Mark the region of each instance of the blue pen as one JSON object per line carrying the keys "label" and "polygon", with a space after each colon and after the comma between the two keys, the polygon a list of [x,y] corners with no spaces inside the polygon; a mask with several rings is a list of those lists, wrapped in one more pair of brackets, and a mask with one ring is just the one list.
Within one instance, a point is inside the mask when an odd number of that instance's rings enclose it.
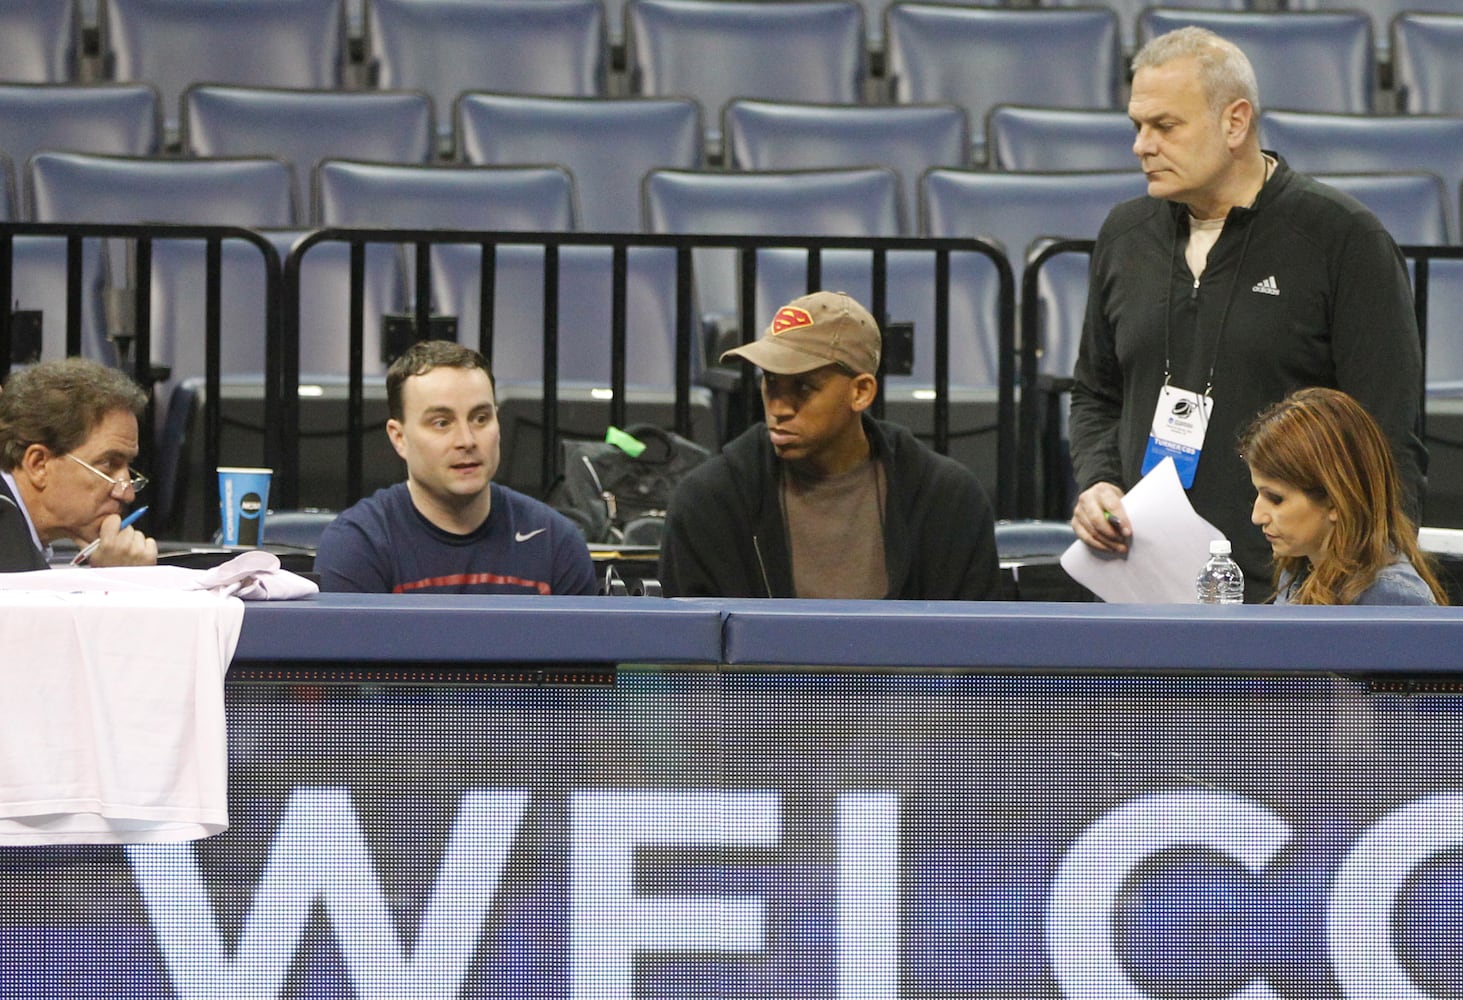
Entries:
{"label": "blue pen", "polygon": [[[102,539],[98,538],[82,549],[72,561],[72,565],[83,565],[100,544]],[[149,510],[149,506],[145,505],[136,509],[126,516],[119,524],[119,532],[130,526]]]}

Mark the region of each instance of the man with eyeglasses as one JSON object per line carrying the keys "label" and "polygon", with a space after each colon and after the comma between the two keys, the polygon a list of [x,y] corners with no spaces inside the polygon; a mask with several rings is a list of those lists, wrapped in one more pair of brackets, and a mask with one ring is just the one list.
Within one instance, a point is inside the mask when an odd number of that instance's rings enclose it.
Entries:
{"label": "man with eyeglasses", "polygon": [[867,412],[877,395],[882,335],[868,310],[844,293],[823,291],[796,299],[777,312],[761,339],[722,355],[743,358],[760,368],[765,420],[725,446],[721,454],[694,469],[678,487],[669,505],[658,570],[667,596],[843,598],[950,600],[998,599],[1000,584],[991,505],[972,471],[930,450],[902,427],[873,419]]}
{"label": "man with eyeglasses", "polygon": [[0,391],[0,573],[47,568],[51,543],[69,537],[79,544],[98,543],[88,560],[96,566],[151,565],[157,562],[156,542],[133,527],[120,528],[122,515],[148,481],[130,466],[138,452],[138,416],[145,410],[146,396],[125,373],[86,359],[74,358],[41,363],[13,374]]}

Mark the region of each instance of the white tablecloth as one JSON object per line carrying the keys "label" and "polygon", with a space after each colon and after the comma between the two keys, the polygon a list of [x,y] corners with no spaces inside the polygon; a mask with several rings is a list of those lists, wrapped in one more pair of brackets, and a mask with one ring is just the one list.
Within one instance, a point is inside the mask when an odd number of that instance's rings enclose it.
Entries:
{"label": "white tablecloth", "polygon": [[[223,683],[243,622],[243,602],[211,592],[131,589],[79,592],[0,589],[0,845],[161,842],[191,840],[227,829],[227,762]],[[64,573],[5,574],[9,586],[24,577],[44,577],[54,585]]]}

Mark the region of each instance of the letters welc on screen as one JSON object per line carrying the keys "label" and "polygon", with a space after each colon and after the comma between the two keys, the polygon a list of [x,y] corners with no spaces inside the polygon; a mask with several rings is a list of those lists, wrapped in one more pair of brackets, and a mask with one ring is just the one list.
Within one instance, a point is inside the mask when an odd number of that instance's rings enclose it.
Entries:
{"label": "letters welc on screen", "polygon": [[1463,796],[1446,748],[1456,744],[1459,707],[1445,698],[1382,698],[1330,679],[1216,681],[714,674],[624,671],[613,688],[327,688],[306,699],[290,688],[230,687],[231,831],[191,846],[0,850],[0,996],[296,997],[787,998],[1123,997],[1438,998],[1455,996],[1463,963],[1459,933]]}

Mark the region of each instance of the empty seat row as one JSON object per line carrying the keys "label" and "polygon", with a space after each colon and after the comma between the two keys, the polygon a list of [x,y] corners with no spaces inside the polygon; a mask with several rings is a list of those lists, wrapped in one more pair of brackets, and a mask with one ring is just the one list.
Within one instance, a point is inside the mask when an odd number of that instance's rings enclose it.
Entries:
{"label": "empty seat row", "polygon": [[[56,222],[186,222],[287,230],[297,226],[289,167],[276,159],[152,160],[42,152],[30,161],[28,184],[35,219]],[[738,172],[653,170],[644,177],[640,199],[644,231],[652,233],[866,237],[903,235],[902,180],[887,167],[821,171]],[[315,171],[316,214],[320,224],[343,227],[567,232],[580,228],[574,178],[561,167],[407,166],[327,160]],[[1010,173],[935,168],[924,173],[919,186],[922,235],[939,238],[986,238],[1002,249],[1018,270],[1030,249],[1044,237],[1092,238],[1112,205],[1145,192],[1147,183],[1137,171],[1081,173]],[[1447,231],[1442,182],[1435,175],[1422,173],[1324,175],[1375,209],[1401,243],[1436,244]],[[738,309],[735,263],[701,267],[697,286],[704,312],[732,316]],[[306,354],[306,367],[340,369],[344,343],[327,330]],[[475,328],[476,299],[439,290],[433,306]],[[396,289],[408,285],[413,269],[405,268],[392,286],[380,285],[381,308],[411,306]],[[231,368],[259,366],[255,356],[230,362]],[[438,249],[439,279],[448,273],[440,261],[458,251]]]}
{"label": "empty seat row", "polygon": [[[580,228],[590,231],[639,231],[639,180],[652,168],[702,168],[702,111],[689,99],[575,99],[468,93],[456,108],[460,152],[465,162],[501,165],[551,163],[566,166],[578,182]],[[275,155],[296,166],[295,223],[319,221],[310,207],[309,179],[314,164],[328,158],[426,164],[432,158],[431,98],[415,92],[296,91],[203,85],[190,88],[184,100],[185,142],[189,152],[208,157]],[[930,167],[962,167],[970,164],[968,117],[955,105],[818,105],[734,100],[723,113],[729,168],[783,170],[878,164],[893,167],[903,180],[904,206],[897,233],[919,232],[918,179]],[[1450,193],[1463,181],[1463,116],[1377,116],[1271,111],[1261,118],[1262,139],[1299,169],[1319,173],[1423,170],[1437,173]],[[138,156],[157,148],[157,100],[146,85],[0,85],[0,148],[20,169],[35,149],[76,149]],[[1123,111],[997,106],[987,118],[991,168],[1002,170],[1133,170],[1130,123]],[[1458,207],[1448,198],[1445,242],[1459,241]]]}
{"label": "empty seat row", "polygon": [[[31,159],[29,186],[37,220],[85,222],[172,221],[289,229],[293,224],[290,170],[279,161],[266,158],[222,160],[139,160],[45,152]],[[647,232],[850,236],[899,235],[903,207],[900,179],[888,168],[764,173],[653,171],[644,181],[644,215]],[[410,167],[328,160],[318,168],[316,185],[320,222],[334,226],[569,231],[577,225],[572,178],[560,168]],[[927,232],[940,237],[986,236],[1011,247],[1015,258],[1038,235],[1091,236],[1108,206],[1143,190],[1143,179],[1135,172],[1095,175],[997,175],[974,171],[932,171],[925,180]],[[704,308],[735,310],[734,272],[706,274],[700,287]],[[345,353],[335,333],[326,332],[315,356],[306,350],[305,367],[341,370]],[[435,307],[458,316],[470,327],[476,298],[450,295],[438,287]],[[393,283],[380,308],[411,306],[396,290],[412,272],[408,267]],[[158,358],[188,374],[201,370],[196,360],[183,362],[181,356]],[[256,369],[260,358],[243,356],[229,360],[229,368]],[[160,330],[156,341],[164,350],[174,335]],[[98,307],[92,326],[104,323]]]}
{"label": "empty seat row", "polygon": [[[1262,146],[1281,153],[1293,168],[1313,174],[1387,173],[1417,171],[1435,174],[1446,193],[1442,237],[1397,236],[1404,243],[1458,243],[1463,237],[1456,194],[1463,181],[1463,117],[1438,115],[1388,116],[1299,112],[1275,110],[1262,113],[1260,124]],[[1123,111],[1086,111],[1005,106],[994,109],[987,121],[990,166],[994,169],[1019,171],[1127,169],[1133,164],[1132,125]]]}
{"label": "empty seat row", "polygon": [[[628,85],[633,94],[695,97],[709,112],[707,125],[714,133],[722,105],[736,97],[860,104],[869,96],[865,13],[855,0],[788,0],[754,3],[725,0],[629,0],[625,10]],[[897,103],[957,102],[978,119],[994,104],[1011,101],[1067,107],[1116,107],[1125,77],[1119,16],[1110,8],[1064,7],[1022,8],[895,3],[884,13],[884,98]],[[424,90],[443,108],[466,90],[489,90],[561,95],[605,95],[605,12],[598,0],[496,0],[489,4],[450,0],[374,0],[365,8],[374,87]],[[300,88],[340,87],[344,55],[341,0],[111,0],[104,6],[108,79],[152,82],[164,96],[165,128],[174,135],[173,109],[186,86],[201,81]],[[1206,23],[1242,44],[1255,63],[1267,106],[1357,113],[1372,110],[1375,87],[1372,22],[1363,11],[1253,12],[1156,8],[1145,10],[1138,21],[1140,38],[1186,23]],[[1460,15],[1408,15],[1398,22],[1398,85],[1407,111],[1458,111]],[[64,79],[43,55],[66,50],[66,45],[0,31],[0,78]],[[51,13],[67,4],[44,0]]]}

